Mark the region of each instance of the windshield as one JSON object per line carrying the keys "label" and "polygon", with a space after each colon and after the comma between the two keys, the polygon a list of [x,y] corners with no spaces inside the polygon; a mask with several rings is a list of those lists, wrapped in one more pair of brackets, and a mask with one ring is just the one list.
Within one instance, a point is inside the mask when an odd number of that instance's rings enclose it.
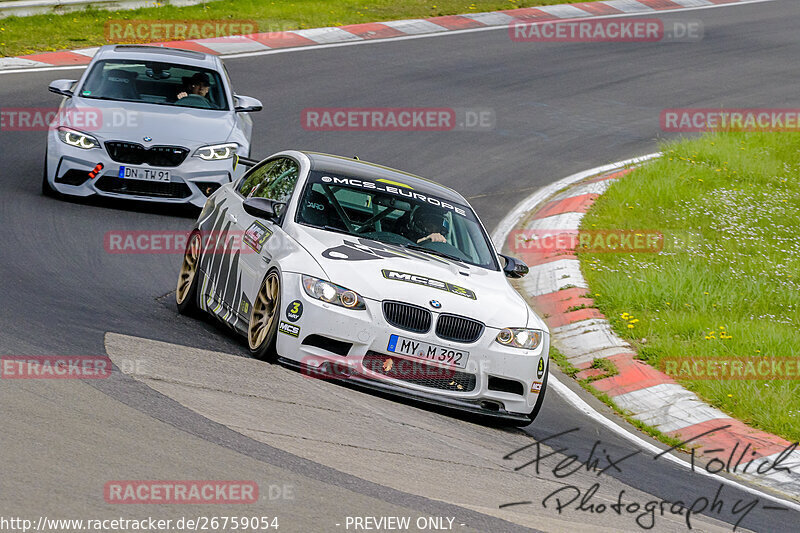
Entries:
{"label": "windshield", "polygon": [[471,208],[426,194],[419,193],[407,186],[393,181],[377,179],[372,180],[336,175],[320,171],[312,171],[298,210],[296,219],[299,223],[391,244],[409,247],[477,266],[497,270],[497,265],[486,235]]}
{"label": "windshield", "polygon": [[184,65],[149,61],[127,60],[104,60],[96,63],[87,77],[79,93],[81,97],[108,100],[145,103],[202,109],[221,110],[229,110],[228,103],[220,75],[215,71]]}

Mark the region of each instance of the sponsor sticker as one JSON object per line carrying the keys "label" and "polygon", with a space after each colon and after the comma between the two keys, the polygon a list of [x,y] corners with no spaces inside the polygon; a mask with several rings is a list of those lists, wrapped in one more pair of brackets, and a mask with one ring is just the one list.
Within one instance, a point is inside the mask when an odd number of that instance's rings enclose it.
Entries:
{"label": "sponsor sticker", "polygon": [[239,308],[240,313],[245,314],[245,315],[249,314],[251,306],[249,301],[243,293]]}
{"label": "sponsor sticker", "polygon": [[300,319],[303,313],[303,305],[301,301],[295,300],[289,304],[286,311],[286,315],[287,319],[291,322],[295,322]]}
{"label": "sponsor sticker", "polygon": [[272,232],[265,225],[258,221],[254,221],[245,232],[242,238],[243,242],[257,253],[261,252],[263,246],[272,234]]}
{"label": "sponsor sticker", "polygon": [[468,289],[439,280],[418,275],[390,270],[384,269],[381,271],[384,278],[386,279],[416,284],[438,289],[471,299],[476,300],[476,296],[474,292]]}
{"label": "sponsor sticker", "polygon": [[539,394],[541,390],[542,386],[542,382],[540,381],[534,381],[532,384],[530,392],[534,394]]}
{"label": "sponsor sticker", "polygon": [[316,181],[327,184],[347,186],[381,192],[404,197],[422,202],[454,212],[462,216],[467,216],[466,210],[462,207],[450,202],[425,194],[417,192],[405,184],[389,185],[386,179],[379,183],[358,178],[353,178],[345,176],[329,175],[326,174],[319,177]]}
{"label": "sponsor sticker", "polygon": [[286,334],[294,337],[298,337],[301,329],[299,326],[282,321],[279,325],[279,331]]}

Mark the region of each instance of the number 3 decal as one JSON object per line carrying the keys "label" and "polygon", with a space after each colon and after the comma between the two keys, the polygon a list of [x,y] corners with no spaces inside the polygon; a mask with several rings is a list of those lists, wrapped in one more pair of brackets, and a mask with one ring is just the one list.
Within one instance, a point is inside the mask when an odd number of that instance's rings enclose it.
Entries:
{"label": "number 3 decal", "polygon": [[295,300],[289,304],[286,311],[286,315],[287,319],[291,322],[295,322],[300,319],[303,313],[303,305],[299,300]]}

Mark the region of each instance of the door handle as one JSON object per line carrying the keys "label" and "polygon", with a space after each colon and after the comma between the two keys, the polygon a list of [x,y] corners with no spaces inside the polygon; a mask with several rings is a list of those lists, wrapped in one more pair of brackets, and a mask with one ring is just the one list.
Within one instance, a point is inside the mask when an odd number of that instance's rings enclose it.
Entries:
{"label": "door handle", "polygon": [[235,223],[238,223],[238,219],[237,218],[234,214],[230,213],[228,215],[229,219]]}

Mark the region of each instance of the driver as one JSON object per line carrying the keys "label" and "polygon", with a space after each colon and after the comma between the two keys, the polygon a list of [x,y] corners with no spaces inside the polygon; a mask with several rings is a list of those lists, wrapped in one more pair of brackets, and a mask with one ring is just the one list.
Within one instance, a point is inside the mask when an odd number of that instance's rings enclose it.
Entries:
{"label": "driver", "polygon": [[440,210],[429,206],[420,206],[413,213],[406,229],[406,236],[418,244],[427,241],[445,243],[447,241],[443,234],[446,232],[445,214]]}
{"label": "driver", "polygon": [[198,95],[205,98],[209,92],[210,84],[209,76],[206,73],[198,72],[189,78],[184,91],[177,93],[177,99],[179,100],[190,95]]}

